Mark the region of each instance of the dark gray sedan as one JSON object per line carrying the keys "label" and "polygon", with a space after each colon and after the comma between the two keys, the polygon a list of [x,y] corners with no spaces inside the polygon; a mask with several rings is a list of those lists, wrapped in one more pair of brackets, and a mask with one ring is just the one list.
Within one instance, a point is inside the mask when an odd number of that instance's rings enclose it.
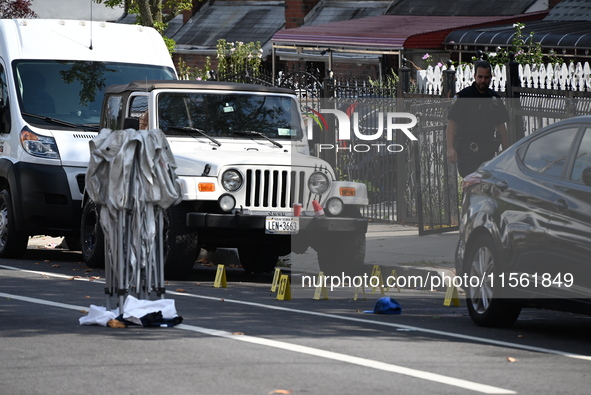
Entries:
{"label": "dark gray sedan", "polygon": [[456,256],[456,268],[466,292],[468,310],[474,322],[483,326],[508,326],[514,323],[524,306],[542,307],[579,313],[591,314],[591,115],[559,121],[524,138],[465,178],[459,241]]}

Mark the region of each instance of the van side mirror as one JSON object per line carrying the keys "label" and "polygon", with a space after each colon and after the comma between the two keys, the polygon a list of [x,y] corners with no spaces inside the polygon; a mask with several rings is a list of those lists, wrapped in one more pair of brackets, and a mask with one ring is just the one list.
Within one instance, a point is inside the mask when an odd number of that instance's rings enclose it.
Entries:
{"label": "van side mirror", "polygon": [[590,186],[591,186],[591,167],[586,167],[588,168],[583,169],[582,174],[582,179],[585,185]]}
{"label": "van side mirror", "polygon": [[123,129],[130,129],[139,130],[140,126],[139,118],[135,117],[125,117],[123,125]]}

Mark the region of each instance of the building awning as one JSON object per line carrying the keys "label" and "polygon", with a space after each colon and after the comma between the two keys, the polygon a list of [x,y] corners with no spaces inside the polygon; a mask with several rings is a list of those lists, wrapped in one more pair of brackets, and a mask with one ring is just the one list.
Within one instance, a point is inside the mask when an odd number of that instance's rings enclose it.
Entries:
{"label": "building awning", "polygon": [[[591,21],[565,21],[543,20],[525,23],[523,30],[523,36],[528,37],[530,32],[534,32],[533,37],[533,42],[539,42],[541,47],[547,52],[552,50],[558,55],[586,56],[590,54],[591,48]],[[512,24],[490,27],[481,27],[469,29],[462,29],[451,32],[445,39],[445,47],[450,50],[457,51],[467,51],[482,50],[486,52],[495,52],[497,47],[510,48],[516,31]]]}
{"label": "building awning", "polygon": [[386,15],[315,25],[283,30],[274,34],[272,38],[273,46],[277,48],[291,48],[324,50],[329,49],[335,52],[360,53],[377,53],[382,54],[397,53],[404,49],[441,49],[445,39],[453,30],[481,26],[488,26],[542,19],[548,12],[535,13],[510,16],[486,16],[482,17],[468,16],[420,16]]}

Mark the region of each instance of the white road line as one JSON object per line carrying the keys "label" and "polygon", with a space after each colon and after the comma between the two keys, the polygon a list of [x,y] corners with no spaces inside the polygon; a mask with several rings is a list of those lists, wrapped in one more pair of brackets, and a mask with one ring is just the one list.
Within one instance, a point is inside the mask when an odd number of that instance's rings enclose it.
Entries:
{"label": "white road line", "polygon": [[[377,361],[300,345],[280,341],[245,335],[236,335],[229,332],[190,325],[180,324],[176,328],[188,331],[250,343],[318,357],[342,362],[398,374],[465,389],[486,394],[517,394],[514,391],[433,373],[404,367]],[[79,306],[54,302],[36,298],[4,293],[0,292],[0,297],[49,306],[81,311],[86,308]]]}
{"label": "white road line", "polygon": [[232,303],[288,312],[311,315],[340,320],[370,324],[426,333],[447,337],[456,338],[469,341],[536,352],[557,355],[570,358],[591,361],[591,356],[565,352],[557,350],[539,347],[524,345],[474,336],[441,331],[401,324],[392,323],[352,317],[342,316],[326,313],[296,309],[278,306],[235,300],[230,299],[170,291],[166,290],[167,294],[219,301],[223,299],[224,303]]}
{"label": "white road line", "polygon": [[[591,361],[591,356],[573,353],[540,347],[531,346],[474,336],[448,332],[406,325],[345,316],[319,312],[303,310],[280,306],[215,297],[187,293],[183,293],[167,290],[165,294],[216,301],[222,300],[226,303],[231,303],[287,312],[317,316],[333,319],[390,327],[411,331],[415,331],[480,343],[529,351],[550,354],[580,360]],[[72,276],[67,276],[44,272],[25,270],[8,266],[0,265],[1,268],[63,278],[72,278]],[[84,281],[91,281],[87,278],[75,278],[75,280]],[[92,282],[102,283],[99,279]]]}
{"label": "white road line", "polygon": [[50,306],[79,311],[88,311],[88,307],[79,306],[50,301],[41,299],[24,296],[4,293],[0,291],[0,297],[8,299],[13,299],[22,301],[32,303]]}
{"label": "white road line", "polygon": [[261,345],[338,361],[384,371],[400,374],[438,383],[453,386],[487,394],[515,394],[515,391],[446,376],[377,361],[324,350],[285,342],[262,338],[245,335],[235,335],[229,332],[182,324],[177,328],[220,337]]}
{"label": "white road line", "polygon": [[[78,275],[65,275],[54,273],[30,270],[13,267],[4,265],[0,265],[0,268],[16,271],[41,275],[54,277],[59,278],[71,279],[76,277]],[[90,279],[81,277],[78,279],[83,280],[88,280]],[[1,276],[1,271],[0,274]]]}

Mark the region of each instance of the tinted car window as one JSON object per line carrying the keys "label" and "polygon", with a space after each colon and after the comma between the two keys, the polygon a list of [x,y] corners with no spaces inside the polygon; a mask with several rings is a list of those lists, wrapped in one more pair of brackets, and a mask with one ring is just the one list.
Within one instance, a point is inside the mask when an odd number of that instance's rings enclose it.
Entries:
{"label": "tinted car window", "polygon": [[584,168],[591,167],[591,129],[586,129],[576,155],[575,158],[571,179],[575,181],[583,182],[582,177],[582,173]]}
{"label": "tinted car window", "polygon": [[10,131],[11,122],[10,118],[8,86],[7,85],[6,75],[3,67],[0,63],[0,104],[2,108],[0,108],[0,133],[9,133]]}
{"label": "tinted car window", "polygon": [[556,177],[561,176],[568,159],[568,155],[574,139],[578,130],[577,126],[572,128],[561,129],[545,135],[532,141],[528,146],[527,150],[523,158],[523,162],[528,169],[538,173]]}
{"label": "tinted car window", "polygon": [[123,116],[122,107],[122,96],[113,95],[108,97],[106,109],[105,113],[103,115],[103,127],[108,128],[114,130],[119,130],[122,124],[121,120]]}
{"label": "tinted car window", "polygon": [[230,93],[221,91],[217,93],[205,93],[197,92],[175,93],[164,92],[158,94],[158,112],[159,126],[166,135],[178,135],[179,131],[173,127],[190,127],[205,130],[208,135],[216,137],[233,137],[240,136],[240,132],[257,131],[272,139],[279,138],[291,139],[302,135],[301,124],[301,117],[297,109],[297,104],[293,98],[283,96],[241,93]]}

